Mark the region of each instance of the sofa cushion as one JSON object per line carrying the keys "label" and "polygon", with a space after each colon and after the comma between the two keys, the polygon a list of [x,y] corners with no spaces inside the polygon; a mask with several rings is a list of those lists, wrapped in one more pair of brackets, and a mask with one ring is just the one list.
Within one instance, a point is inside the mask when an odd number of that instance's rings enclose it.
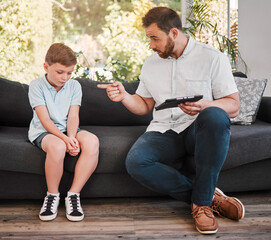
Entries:
{"label": "sofa cushion", "polygon": [[249,125],[255,121],[256,117],[260,104],[263,93],[266,86],[267,80],[265,79],[251,79],[247,78],[235,77],[235,82],[236,82],[239,93],[240,101],[240,112],[238,116],[232,119],[231,120],[232,123],[245,125]]}
{"label": "sofa cushion", "polygon": [[[222,168],[222,171],[228,170],[236,167],[255,162],[260,161],[267,159],[271,159],[271,148],[268,146],[271,146],[271,124],[258,120],[256,120],[254,124],[250,125],[232,125],[231,128],[230,147],[224,164]],[[184,165],[187,173],[187,169],[193,169],[195,174],[195,163],[193,158],[190,156],[186,158]]]}
{"label": "sofa cushion", "polygon": [[[0,126],[0,170],[17,172],[34,173],[43,175],[44,171],[45,153],[40,149],[30,143],[27,138],[28,128],[10,127],[6,127]],[[98,136],[100,143],[100,153],[98,166],[95,173],[122,173],[126,172],[125,167],[125,162],[126,156],[131,147],[138,137],[145,132],[147,126],[116,126],[112,127],[106,126],[82,126],[81,128],[89,131]],[[78,157],[72,157],[67,154],[64,163],[64,168],[66,171],[73,172]]]}
{"label": "sofa cushion", "polygon": [[[100,82],[95,81],[87,79],[78,79],[82,87],[83,95],[82,99],[82,103],[80,111],[80,124],[85,126],[89,125],[112,126],[125,126],[148,125],[152,118],[152,113],[144,116],[139,116],[134,114],[130,112],[124,107],[122,103],[118,102],[112,102],[108,97],[105,89],[100,89],[96,87]],[[127,92],[134,94],[138,86],[138,82],[125,82],[123,84]]]}
{"label": "sofa cushion", "polygon": [[[132,146],[135,142],[146,130],[146,126],[113,126],[115,127],[107,126],[82,126],[81,128],[89,131],[96,135],[99,139],[100,143],[100,150],[98,166],[94,173],[122,173],[126,172],[125,165],[125,161],[127,154]],[[68,161],[65,162],[65,168],[69,171],[73,173],[76,162],[76,158],[68,156]]]}
{"label": "sofa cushion", "polygon": [[0,107],[1,111],[0,118],[0,125],[5,126],[11,126],[28,127],[33,115],[32,110],[29,103],[28,96],[28,85],[17,82],[11,81],[6,79],[0,78]]}
{"label": "sofa cushion", "polygon": [[[139,136],[145,132],[147,126],[117,126],[113,127],[107,126],[82,126],[81,128],[89,131],[98,136],[100,143],[100,153],[98,166],[95,173],[109,173],[114,174],[126,173],[125,166],[125,162],[126,156],[134,142],[138,139]],[[236,125],[232,125],[230,145],[229,151],[224,165],[222,171],[246,164],[271,158],[271,148],[266,146],[271,146],[271,124],[258,120],[250,126]],[[26,172],[40,174],[44,174],[44,167],[45,153],[41,150],[31,144],[27,139],[27,134],[28,128],[8,127],[0,127],[0,170],[20,172]],[[68,155],[65,161],[65,171],[73,172],[78,157],[72,157]],[[194,169],[193,158],[184,163],[192,172]]]}
{"label": "sofa cushion", "polygon": [[8,127],[0,126],[0,170],[29,173],[44,174],[44,169],[45,153],[41,150],[30,143],[27,136],[28,131],[28,127]]}

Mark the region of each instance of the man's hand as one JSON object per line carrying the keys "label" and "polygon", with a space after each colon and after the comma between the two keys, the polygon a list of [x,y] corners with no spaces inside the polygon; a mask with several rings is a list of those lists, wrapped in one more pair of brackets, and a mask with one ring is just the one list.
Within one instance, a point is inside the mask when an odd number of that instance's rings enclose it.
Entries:
{"label": "man's hand", "polygon": [[97,87],[102,89],[106,89],[107,94],[110,99],[115,102],[119,102],[124,100],[125,96],[128,93],[125,90],[124,85],[123,87],[122,83],[116,81],[112,84],[98,84]]}
{"label": "man's hand", "polygon": [[202,110],[204,109],[204,101],[206,100],[202,99],[201,100],[194,102],[186,102],[178,105],[182,111],[186,113],[187,114],[192,116],[197,114]]}

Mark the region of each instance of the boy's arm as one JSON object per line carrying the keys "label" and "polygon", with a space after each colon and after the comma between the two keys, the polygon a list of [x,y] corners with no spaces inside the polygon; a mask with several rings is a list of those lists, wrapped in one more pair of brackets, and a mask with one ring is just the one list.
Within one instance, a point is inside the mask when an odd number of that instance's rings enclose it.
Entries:
{"label": "boy's arm", "polygon": [[69,110],[67,122],[67,133],[68,137],[76,137],[77,132],[79,125],[79,110],[80,106],[78,105],[72,105]]}
{"label": "boy's arm", "polygon": [[80,106],[78,105],[72,105],[69,110],[67,122],[67,134],[69,138],[73,140],[76,145],[76,148],[72,149],[69,153],[71,156],[75,156],[80,152],[80,148],[78,140],[76,138],[77,131],[79,126],[79,110]]}
{"label": "boy's arm", "polygon": [[68,150],[72,149],[76,147],[76,144],[68,137],[57,128],[57,127],[50,118],[47,108],[45,105],[38,105],[40,106],[36,106],[35,109],[37,115],[43,126],[47,131],[63,140],[66,144]]}

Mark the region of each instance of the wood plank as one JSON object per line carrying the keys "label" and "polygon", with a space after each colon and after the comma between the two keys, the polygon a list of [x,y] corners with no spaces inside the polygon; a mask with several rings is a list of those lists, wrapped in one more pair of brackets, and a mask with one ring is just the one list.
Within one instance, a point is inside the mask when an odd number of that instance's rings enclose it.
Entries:
{"label": "wood plank", "polygon": [[[158,197],[154,198],[114,198],[82,199],[82,204],[85,214],[85,219],[80,222],[71,222],[66,219],[65,214],[64,200],[61,201],[57,218],[53,221],[49,222],[43,222],[39,220],[38,215],[42,202],[41,200],[14,200],[10,201],[6,200],[0,200],[0,239],[90,239],[158,239],[162,240],[179,239],[202,239],[203,236],[196,231],[192,217],[189,205],[178,201],[168,197]],[[232,194],[237,197],[245,204],[246,210],[246,214],[245,219],[238,221],[234,221],[224,218],[218,217],[219,229],[217,235],[204,236],[204,239],[271,239],[271,191],[263,191],[259,192],[238,193]]]}

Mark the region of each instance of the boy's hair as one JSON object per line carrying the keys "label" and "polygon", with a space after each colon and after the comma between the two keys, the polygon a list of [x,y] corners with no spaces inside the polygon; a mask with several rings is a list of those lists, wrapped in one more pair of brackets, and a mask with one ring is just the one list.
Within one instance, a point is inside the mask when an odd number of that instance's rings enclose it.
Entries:
{"label": "boy's hair", "polygon": [[49,65],[51,65],[55,63],[59,63],[63,65],[68,67],[76,64],[77,62],[76,56],[72,49],[62,43],[53,43],[48,50],[46,55],[45,60]]}
{"label": "boy's hair", "polygon": [[179,15],[173,10],[169,8],[165,7],[155,7],[151,9],[150,9],[142,19],[143,25],[145,28],[149,26],[154,23],[156,23],[159,28],[167,34],[169,33],[169,32],[172,28],[176,28],[182,31],[182,23]]}

